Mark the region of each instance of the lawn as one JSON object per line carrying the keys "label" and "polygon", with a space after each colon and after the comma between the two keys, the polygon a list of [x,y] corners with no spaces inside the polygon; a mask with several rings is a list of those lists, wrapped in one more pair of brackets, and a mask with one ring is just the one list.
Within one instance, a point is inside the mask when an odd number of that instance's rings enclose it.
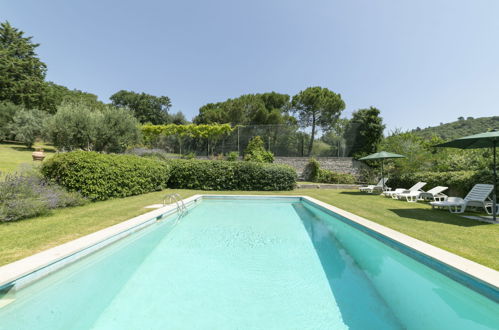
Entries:
{"label": "lawn", "polygon": [[[32,159],[31,153],[35,150],[34,148],[30,149],[23,145],[18,143],[8,143],[2,142],[0,145],[0,177],[8,173],[13,172],[20,168],[23,164],[27,164],[31,165],[34,163]],[[35,147],[43,147],[46,157],[50,157],[55,151],[53,147],[46,145],[42,143],[35,143]]]}
{"label": "lawn", "polygon": [[93,203],[78,207],[56,210],[49,215],[11,223],[0,223],[0,265],[5,264],[120,222],[148,211],[144,206],[161,202],[162,198],[166,193],[177,192],[184,198],[197,193],[254,194],[307,195],[356,214],[416,238],[495,269],[499,271],[499,225],[488,224],[466,219],[445,211],[432,210],[427,204],[403,202],[374,195],[364,194],[351,190],[300,189],[288,192],[212,192],[188,190],[170,190],[125,198]]}

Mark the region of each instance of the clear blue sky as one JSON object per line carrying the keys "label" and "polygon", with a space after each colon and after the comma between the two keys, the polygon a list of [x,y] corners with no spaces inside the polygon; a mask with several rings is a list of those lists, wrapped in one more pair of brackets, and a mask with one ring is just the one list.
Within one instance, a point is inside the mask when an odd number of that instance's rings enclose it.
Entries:
{"label": "clear blue sky", "polygon": [[247,93],[274,91],[293,95],[306,87],[320,85],[341,94],[347,105],[344,115],[348,117],[354,110],[372,105],[380,108],[388,129],[424,127],[454,120],[458,117],[499,115],[499,0],[310,0],[306,1],[284,0],[136,1],[3,0],[0,4],[0,20],[8,20],[40,44],[38,53],[48,66],[48,79],[59,84],[97,94],[101,100],[108,101],[109,96],[121,89],[170,96],[174,111],[182,110],[190,119],[204,103],[220,101]]}

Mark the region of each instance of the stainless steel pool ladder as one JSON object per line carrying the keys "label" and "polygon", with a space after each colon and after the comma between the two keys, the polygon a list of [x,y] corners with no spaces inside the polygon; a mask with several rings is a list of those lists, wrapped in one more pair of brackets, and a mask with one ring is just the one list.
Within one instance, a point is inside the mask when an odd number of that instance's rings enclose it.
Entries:
{"label": "stainless steel pool ladder", "polygon": [[178,193],[173,193],[165,196],[163,200],[163,205],[172,204],[175,202],[177,210],[179,217],[183,216],[188,210],[183,201],[181,197]]}

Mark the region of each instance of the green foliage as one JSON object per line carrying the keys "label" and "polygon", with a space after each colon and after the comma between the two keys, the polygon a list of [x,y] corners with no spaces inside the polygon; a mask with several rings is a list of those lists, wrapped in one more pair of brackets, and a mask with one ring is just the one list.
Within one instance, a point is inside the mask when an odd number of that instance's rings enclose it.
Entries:
{"label": "green foliage", "polygon": [[260,136],[255,136],[250,140],[248,145],[244,152],[244,160],[247,161],[257,162],[264,163],[272,163],[274,160],[274,155],[270,152],[265,150],[264,146],[264,142]]}
{"label": "green foliage", "polygon": [[26,147],[31,148],[36,140],[36,138],[41,135],[43,126],[43,122],[45,115],[42,111],[36,110],[21,110],[16,113],[13,118],[11,123],[9,125],[10,129],[10,133],[15,136],[15,140],[23,143]]}
{"label": "green foliage", "polygon": [[171,108],[171,100],[166,96],[156,96],[144,93],[138,93],[131,91],[122,90],[110,96],[110,99],[115,106],[130,110],[140,123],[164,124],[169,122],[168,110]]}
{"label": "green foliage", "polygon": [[446,141],[470,135],[486,132],[499,127],[499,116],[494,116],[492,117],[485,117],[477,118],[469,117],[466,119],[462,118],[450,123],[440,124],[439,126],[429,127],[422,129],[418,128],[412,133],[424,138],[429,138],[436,136]]}
{"label": "green foliage", "polygon": [[198,117],[194,118],[194,123],[201,124],[229,123],[232,125],[258,125],[281,124],[293,120],[284,114],[289,105],[289,95],[272,92],[261,94],[247,94],[234,99],[229,99],[223,102],[213,103],[206,104],[200,108]]}
{"label": "green foliage", "polygon": [[100,154],[95,152],[76,151],[58,154],[43,163],[42,172],[45,177],[56,182],[70,191],[78,191],[84,196],[92,200],[105,200],[110,198],[131,196],[165,189],[170,176],[170,167],[164,162],[132,155]]}
{"label": "green foliage", "polygon": [[39,45],[32,42],[30,37],[24,37],[24,33],[11,26],[9,22],[4,22],[0,24],[0,101],[9,101],[15,104],[24,106],[29,109],[37,108],[42,110],[45,103],[45,84],[44,80],[46,72],[46,66],[38,57],[35,50]]}
{"label": "green foliage", "polygon": [[16,113],[21,111],[23,108],[20,106],[16,105],[11,102],[0,102],[0,141],[6,139],[11,135],[10,130],[11,132],[11,124]]}
{"label": "green foliage", "polygon": [[71,90],[64,86],[56,84],[52,82],[46,82],[46,88],[45,103],[44,108],[50,113],[56,113],[59,106],[66,103],[81,104],[94,109],[103,109],[107,106],[103,102],[99,101],[97,95],[75,89]]}
{"label": "green foliage", "polygon": [[175,137],[178,141],[180,153],[182,153],[182,142],[187,139],[201,139],[207,141],[208,151],[212,153],[217,142],[221,139],[229,135],[234,129],[228,124],[212,124],[208,125],[202,124],[198,125],[194,124],[183,125],[171,124],[165,125],[143,125],[141,128],[145,143],[151,145],[155,143],[163,137]]}
{"label": "green foliage", "polygon": [[110,107],[106,107],[100,112],[100,116],[98,116],[96,139],[94,143],[94,150],[97,151],[113,152],[118,153],[123,152],[130,145],[134,145],[140,141],[140,132],[137,121],[127,110]]}
{"label": "green foliage", "polygon": [[126,110],[109,107],[105,107],[101,110],[91,108],[86,104],[70,103],[66,103],[61,106],[56,114],[47,120],[45,125],[47,138],[60,150],[73,150],[77,149],[113,152],[123,152],[127,146],[137,144],[140,139],[140,133],[136,119]]}
{"label": "green foliage", "polygon": [[319,163],[316,159],[312,158],[311,158],[305,168],[303,172],[304,179],[307,181],[314,182],[318,182],[320,168],[320,164]]}
{"label": "green foliage", "polygon": [[291,107],[291,112],[298,114],[300,124],[304,127],[311,127],[311,133],[307,155],[310,156],[316,133],[317,127],[320,127],[325,130],[329,130],[336,121],[338,120],[341,113],[345,108],[345,104],[340,95],[333,92],[326,88],[316,87],[310,87],[300,92],[292,98]]}
{"label": "green foliage", "polygon": [[92,150],[97,136],[99,117],[99,112],[86,106],[67,103],[62,105],[54,116],[48,119],[45,125],[46,129],[46,135],[51,142],[60,150],[72,150],[77,149]]}
{"label": "green foliage", "polygon": [[369,109],[362,109],[354,112],[351,120],[349,121],[345,131],[345,136],[347,143],[347,148],[349,151],[349,156],[352,156],[356,158],[360,158],[376,152],[379,145],[383,138],[383,133],[385,126],[382,122],[382,118],[380,115],[380,111],[374,107],[370,107]]}
{"label": "green foliage", "polygon": [[170,188],[189,189],[216,190],[227,190],[268,191],[291,190],[294,188],[296,180],[296,173],[292,168],[280,165],[249,162],[216,161],[204,160],[177,160],[166,161],[172,166],[172,171],[170,180],[168,184]]}
{"label": "green foliage", "polygon": [[488,170],[476,170],[472,171],[468,170],[463,170],[461,171],[435,172],[430,171],[411,173],[405,173],[399,176],[393,177],[390,178],[390,185],[395,187],[409,187],[420,181],[427,183],[427,187],[444,186],[450,187],[446,193],[447,195],[464,197],[473,187],[476,183],[488,183],[492,182],[492,171]]}
{"label": "green foliage", "polygon": [[354,184],[356,181],[356,177],[351,174],[345,173],[339,173],[328,170],[322,169],[320,169],[318,175],[317,181],[316,182],[324,183],[339,184]]}
{"label": "green foliage", "polygon": [[86,202],[79,193],[75,192],[69,193],[57,185],[45,181],[37,171],[33,170],[23,170],[23,171],[11,174],[7,174],[3,181],[0,184],[0,222],[14,221],[41,215],[46,214],[52,209],[70,206],[82,205]]}
{"label": "green foliage", "polygon": [[322,169],[321,170],[319,162],[315,159],[311,158],[306,166],[304,170],[304,179],[307,181],[322,183],[341,184],[352,184],[356,182],[356,177],[350,174],[346,173],[339,173],[328,170]]}
{"label": "green foliage", "polygon": [[239,158],[239,153],[236,151],[232,151],[227,154],[227,161],[237,161]]}

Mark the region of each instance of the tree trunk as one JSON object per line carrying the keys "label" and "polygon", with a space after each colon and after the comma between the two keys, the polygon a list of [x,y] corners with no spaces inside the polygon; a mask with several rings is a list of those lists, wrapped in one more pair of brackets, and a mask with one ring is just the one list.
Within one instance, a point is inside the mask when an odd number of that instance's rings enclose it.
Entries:
{"label": "tree trunk", "polygon": [[312,117],[312,129],[311,136],[308,149],[307,157],[310,157],[312,151],[314,139],[315,139],[316,120],[315,114],[313,114]]}

